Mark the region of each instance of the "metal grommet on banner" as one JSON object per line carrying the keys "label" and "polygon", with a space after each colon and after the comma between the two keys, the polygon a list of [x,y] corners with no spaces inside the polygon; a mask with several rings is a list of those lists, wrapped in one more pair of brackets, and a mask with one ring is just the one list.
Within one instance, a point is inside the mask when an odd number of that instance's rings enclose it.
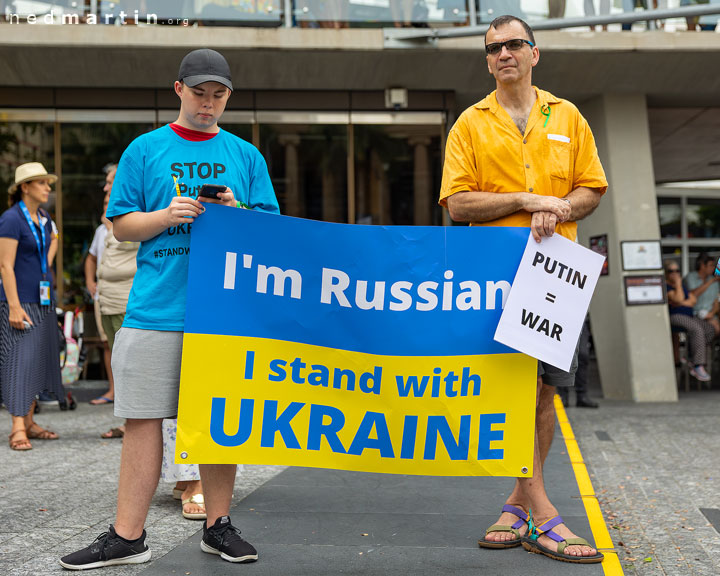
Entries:
{"label": "metal grommet on banner", "polygon": [[523,466],[521,469],[522,474],[526,475],[528,472],[528,467]]}
{"label": "metal grommet on banner", "polygon": [[187,459],[188,455],[188,453],[186,452],[182,452],[180,456],[181,456],[182,459]]}

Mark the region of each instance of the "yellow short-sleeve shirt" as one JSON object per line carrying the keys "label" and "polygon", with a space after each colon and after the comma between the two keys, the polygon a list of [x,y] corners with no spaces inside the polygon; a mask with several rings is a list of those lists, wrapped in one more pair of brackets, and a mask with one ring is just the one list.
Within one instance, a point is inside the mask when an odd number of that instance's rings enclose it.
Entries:
{"label": "yellow short-sleeve shirt", "polygon": [[[578,187],[594,188],[603,194],[608,187],[592,133],[586,121],[573,104],[535,87],[537,99],[531,111],[525,133],[521,134],[511,117],[498,103],[495,92],[463,112],[448,135],[439,204],[446,206],[448,197],[458,192],[479,191],[502,193],[525,192],[562,198]],[[480,225],[529,227],[531,222],[530,212],[520,211],[496,220],[470,224]],[[557,232],[575,242],[577,234],[577,222],[566,222],[558,225]]]}

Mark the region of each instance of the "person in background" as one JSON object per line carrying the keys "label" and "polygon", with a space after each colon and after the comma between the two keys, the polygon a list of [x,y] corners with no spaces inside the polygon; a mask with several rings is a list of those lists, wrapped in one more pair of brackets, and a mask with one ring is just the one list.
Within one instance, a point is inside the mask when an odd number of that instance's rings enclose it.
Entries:
{"label": "person in background", "polygon": [[48,263],[51,269],[51,273],[53,272],[52,267],[55,257],[57,253],[57,246],[59,239],[59,231],[55,222],[51,219],[52,240],[48,254]]}
{"label": "person in background", "polygon": [[[644,11],[649,11],[648,0],[622,0],[622,5],[623,11],[629,13],[635,11],[636,7],[640,8]],[[652,10],[667,8],[665,0],[652,0]],[[663,23],[658,21],[648,20],[646,23],[647,29],[651,29],[652,27],[661,28],[663,27]],[[621,27],[623,31],[629,31],[633,28],[631,23],[624,23]],[[690,20],[688,18],[688,25],[690,24]],[[683,0],[681,0],[681,4],[682,6]],[[703,0],[706,2],[709,0]]]}
{"label": "person in background", "polygon": [[177,418],[173,419],[164,419],[162,424],[163,442],[163,451],[161,475],[161,480],[168,483],[176,482],[172,492],[175,499],[181,500],[182,514],[184,518],[192,520],[206,520],[207,517],[201,479],[198,464],[191,464],[175,463],[175,450],[177,431]]}
{"label": "person in background", "polygon": [[109,383],[109,390],[99,397],[90,400],[90,405],[100,405],[114,402],[114,382],[111,365],[111,352],[107,336],[102,326],[98,296],[97,273],[104,252],[105,240],[111,228],[111,223],[106,217],[106,212],[109,199],[109,188],[108,179],[110,172],[108,167],[106,171],[106,181],[103,189],[105,193],[101,223],[96,230],[84,265],[86,287],[93,299],[95,320],[99,337],[103,345],[103,360]]}
{"label": "person in background", "polygon": [[[584,11],[586,16],[595,16],[595,11],[594,0],[584,0]],[[600,0],[599,9],[599,14],[604,16],[609,15],[610,11],[610,0]],[[602,30],[607,32],[607,24],[602,25]]]}
{"label": "person in background", "polygon": [[[122,324],[129,294],[136,269],[136,259],[139,243],[119,243],[112,233],[112,224],[105,216],[118,164],[111,164],[106,167],[105,191],[103,220],[106,224],[97,229],[104,228],[108,231],[103,236],[102,247],[98,250],[102,256],[99,260],[99,266],[96,271],[97,281],[96,287],[97,297],[95,304],[96,317],[99,321],[98,325],[106,339],[105,343],[111,355],[116,332]],[[112,367],[108,365],[109,389],[100,397],[90,402],[95,405],[114,402],[114,380],[112,374]],[[100,435],[106,439],[124,437],[125,427],[122,425],[111,429]]]}
{"label": "person in background", "polygon": [[719,278],[714,275],[716,259],[703,252],[698,255],[695,264],[695,271],[688,273],[683,282],[686,288],[697,300],[693,308],[694,315],[704,321],[712,325],[715,335],[720,335],[720,322],[719,318],[720,306],[718,299],[720,293]]}
{"label": "person in background", "polygon": [[[54,220],[50,219],[52,233],[50,247],[48,253],[48,262],[51,278],[51,284],[55,290],[57,287],[55,275],[53,267],[54,260],[57,253],[57,247],[59,240],[59,232]],[[37,397],[37,405],[58,405],[60,400],[47,390],[43,390]]]}
{"label": "person in background", "polygon": [[[686,17],[687,29],[689,31],[695,31],[699,30],[708,31],[715,29],[715,25],[704,23],[700,23],[700,16],[690,16]],[[706,4],[710,3],[710,0],[680,0],[680,7],[702,4]]]}
{"label": "person in background", "polygon": [[[105,239],[99,266],[97,270],[97,286],[98,298],[96,304],[109,347],[112,352],[116,334],[124,321],[129,296],[137,269],[136,260],[140,242],[119,242],[112,232],[111,222]],[[163,461],[161,477],[165,482],[176,482],[172,494],[182,501],[182,515],[188,519],[205,520],[206,514],[198,465],[174,464],[174,451],[177,420],[163,420]],[[110,164],[107,168],[105,189],[106,193],[105,206],[109,200],[117,169],[117,164]],[[100,436],[106,439],[121,438],[125,435],[125,424],[112,428]],[[115,393],[112,387],[105,397]]]}
{"label": "person in background", "polygon": [[548,18],[551,19],[563,18],[565,14],[566,4],[566,0],[548,0]]}
{"label": "person in background", "polygon": [[687,290],[683,284],[679,266],[675,261],[670,260],[665,263],[665,274],[671,327],[683,331],[687,332],[689,356],[693,366],[690,370],[690,375],[702,382],[710,381],[711,377],[706,370],[707,344],[711,343],[715,333],[711,324],[707,323],[693,315],[693,306],[697,303],[697,298]]}
{"label": "person in background", "polygon": [[59,361],[58,327],[50,271],[49,254],[55,250],[57,239],[53,233],[50,215],[40,207],[48,201],[52,183],[57,182],[57,176],[48,173],[42,163],[32,162],[18,166],[15,173],[15,181],[9,188],[9,209],[0,216],[0,313],[0,395],[12,418],[9,446],[13,450],[23,451],[32,449],[31,439],[54,440],[59,437],[57,433],[44,429],[32,420],[37,395],[46,390],[57,398],[64,398]]}
{"label": "person in background", "polygon": [[[599,404],[588,396],[588,377],[590,357],[590,346],[589,346],[591,334],[589,322],[589,318],[586,316],[578,344],[578,366],[575,375],[575,387],[576,407],[589,408],[598,408]],[[569,407],[569,389],[566,387],[558,387],[557,390],[565,407]]]}

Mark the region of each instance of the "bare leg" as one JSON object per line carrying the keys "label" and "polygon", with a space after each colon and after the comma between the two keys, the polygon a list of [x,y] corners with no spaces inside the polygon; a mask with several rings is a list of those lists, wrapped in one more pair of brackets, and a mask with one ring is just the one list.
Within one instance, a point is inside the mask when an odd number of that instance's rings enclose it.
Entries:
{"label": "bare leg", "polygon": [[555,429],[555,417],[554,398],[556,387],[542,384],[542,380],[538,378],[538,391],[536,415],[536,438],[539,448],[541,466],[543,466],[551,447],[553,441]]}
{"label": "bare leg", "polygon": [[104,364],[108,379],[108,390],[99,397],[90,401],[90,404],[97,405],[106,403],[106,401],[100,398],[106,398],[110,400],[114,400],[114,380],[111,362],[112,353],[109,345],[106,340],[103,344],[103,356]]}
{"label": "bare leg", "polygon": [[205,505],[207,513],[207,527],[213,526],[216,520],[222,516],[229,515],[229,511],[234,485],[236,465],[232,464],[200,464],[199,468],[203,487],[204,487]]}
{"label": "bare leg", "polygon": [[[32,448],[31,444],[27,437],[26,432],[27,428],[25,424],[27,417],[11,415],[12,425],[10,436],[11,445],[17,446],[15,449],[24,450]],[[32,414],[34,404],[32,405],[29,413]]]}
{"label": "bare leg", "polygon": [[111,358],[112,354],[108,343],[106,341],[104,344],[103,357],[104,355],[104,363],[108,379],[109,385],[108,391],[104,395],[104,396],[114,400],[114,380],[111,363]]}
{"label": "bare leg", "polygon": [[[33,423],[34,412],[36,401],[33,401],[28,412],[22,419],[22,426],[26,431],[32,427]],[[20,418],[13,416],[13,431],[15,428],[15,418]]]}
{"label": "bare leg", "polygon": [[[539,411],[540,395],[544,393],[542,382],[538,377],[536,400],[536,425],[534,463],[534,474],[537,474],[537,451],[540,446],[541,463],[546,457],[553,439],[554,429],[554,410],[550,419],[550,436],[547,438],[548,420],[547,415],[541,415]],[[505,503],[521,509],[527,514],[529,507],[529,500],[525,493],[524,484],[517,479],[513,491]],[[509,532],[491,532],[486,536],[487,540],[499,542],[511,541],[516,539],[514,534]],[[496,524],[513,525],[519,518],[512,514],[503,512]],[[518,529],[522,537],[527,533],[527,526]],[[542,429],[543,437],[539,438]]]}
{"label": "bare leg", "polygon": [[[24,417],[20,416],[11,415],[12,421],[12,427],[11,432],[21,431],[19,430],[25,431],[27,427],[25,423],[27,418],[27,416]],[[32,406],[31,411],[32,413]]]}
{"label": "bare leg", "polygon": [[[22,419],[24,429],[27,434],[31,434],[34,438],[51,439],[57,439],[58,437],[57,433],[44,429],[35,422],[34,421],[34,410],[36,401],[33,401],[27,414]],[[15,429],[15,423],[13,426],[13,432]]]}
{"label": "bare leg", "polygon": [[137,539],[141,536],[151,501],[159,482],[162,458],[162,419],[127,419],[122,451],[118,495],[118,505],[115,529],[119,536],[131,540]]}
{"label": "bare leg", "polygon": [[[531,508],[536,526],[539,525],[559,514],[545,493],[543,474],[543,465],[552,443],[555,425],[554,395],[555,387],[545,385],[538,379],[536,422],[536,433],[533,469],[533,477],[518,479],[512,493],[506,503],[522,509],[526,512]],[[568,546],[564,553],[575,556],[591,556],[597,553],[595,549],[585,546]],[[499,542],[516,539],[514,534],[506,532],[490,532],[485,539]],[[552,530],[564,539],[576,536],[562,523]],[[557,543],[546,536],[541,536],[538,541],[544,546],[552,550],[557,550]],[[497,523],[508,525],[517,521],[517,517],[511,514],[503,513]],[[521,528],[520,533],[524,535],[526,528]]]}
{"label": "bare leg", "polygon": [[[552,505],[545,491],[543,476],[543,464],[549,450],[554,429],[554,419],[555,413],[553,399],[555,387],[541,385],[538,397],[537,422],[537,448],[535,452],[534,473],[531,479],[519,479],[526,497],[528,506],[532,509],[535,526],[540,525],[558,515],[557,509]],[[572,556],[591,556],[596,554],[596,550],[592,547],[575,545],[566,547],[565,554]],[[564,524],[560,524],[552,530],[562,538],[566,539],[576,537]],[[558,543],[546,536],[540,536],[538,542],[553,551],[557,551]]]}
{"label": "bare leg", "polygon": [[715,332],[715,336],[720,335],[720,321],[717,316],[714,316],[708,320],[713,327]]}

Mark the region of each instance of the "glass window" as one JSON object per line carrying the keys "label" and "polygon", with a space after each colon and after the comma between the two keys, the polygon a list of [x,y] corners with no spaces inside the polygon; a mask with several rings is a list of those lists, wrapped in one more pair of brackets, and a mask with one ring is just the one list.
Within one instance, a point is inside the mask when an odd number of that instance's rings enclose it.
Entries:
{"label": "glass window", "polygon": [[[662,197],[658,198],[658,209],[661,232],[661,240],[664,258],[677,258],[680,263],[684,275],[694,269],[695,261],[699,254],[704,252],[713,257],[720,255],[720,198],[695,198],[689,196],[672,198]],[[683,209],[686,223],[687,233],[683,231],[682,223]]]}
{"label": "glass window", "polygon": [[228,124],[220,121],[220,125],[222,129],[252,144],[252,124]]}
{"label": "glass window", "polygon": [[681,238],[681,217],[682,211],[680,198],[658,198],[658,207],[660,230],[661,238]]}
{"label": "glass window", "polygon": [[282,213],[287,215],[331,222],[347,222],[347,127],[343,125],[260,125],[260,150],[265,158]]}
{"label": "glass window", "polygon": [[[8,188],[14,181],[15,170],[18,165],[28,162],[41,162],[50,173],[55,172],[54,157],[54,124],[38,122],[6,122],[0,121],[0,212],[7,208]],[[46,207],[50,213],[54,214],[55,198],[55,186]]]}
{"label": "glass window", "polygon": [[391,225],[442,225],[442,211],[437,204],[442,169],[441,160],[440,126],[393,125],[389,126],[355,125],[355,163],[356,223]]}
{"label": "glass window", "polygon": [[105,175],[103,169],[107,164],[118,162],[125,149],[134,138],[152,129],[151,124],[97,123],[81,124],[63,124],[61,128],[63,211],[63,264],[65,280],[65,303],[81,304],[83,300],[84,278],[84,260],[102,215],[104,194],[103,190]]}
{"label": "glass window", "polygon": [[715,260],[720,254],[720,245],[717,244],[713,245],[694,245],[689,246],[688,254],[689,260],[689,270],[695,270],[695,265],[696,259],[701,253],[705,253],[714,258]]}
{"label": "glass window", "polygon": [[469,8],[467,0],[294,0],[294,16],[299,26],[311,28],[376,27],[392,25],[398,27],[423,26],[445,24],[464,25],[468,23]]}
{"label": "glass window", "polygon": [[720,199],[706,199],[688,198],[687,205],[687,212],[688,238],[716,238],[720,236]]}
{"label": "glass window", "polygon": [[[489,23],[500,15],[506,14],[515,16],[524,20],[529,20],[528,14],[523,11],[521,0],[483,0],[479,5],[478,15],[481,23]],[[539,7],[541,10],[545,8],[540,2],[531,7],[537,10]]]}
{"label": "glass window", "polygon": [[662,256],[664,261],[668,259],[679,259],[682,254],[682,250],[681,246],[672,246],[662,245]]}

